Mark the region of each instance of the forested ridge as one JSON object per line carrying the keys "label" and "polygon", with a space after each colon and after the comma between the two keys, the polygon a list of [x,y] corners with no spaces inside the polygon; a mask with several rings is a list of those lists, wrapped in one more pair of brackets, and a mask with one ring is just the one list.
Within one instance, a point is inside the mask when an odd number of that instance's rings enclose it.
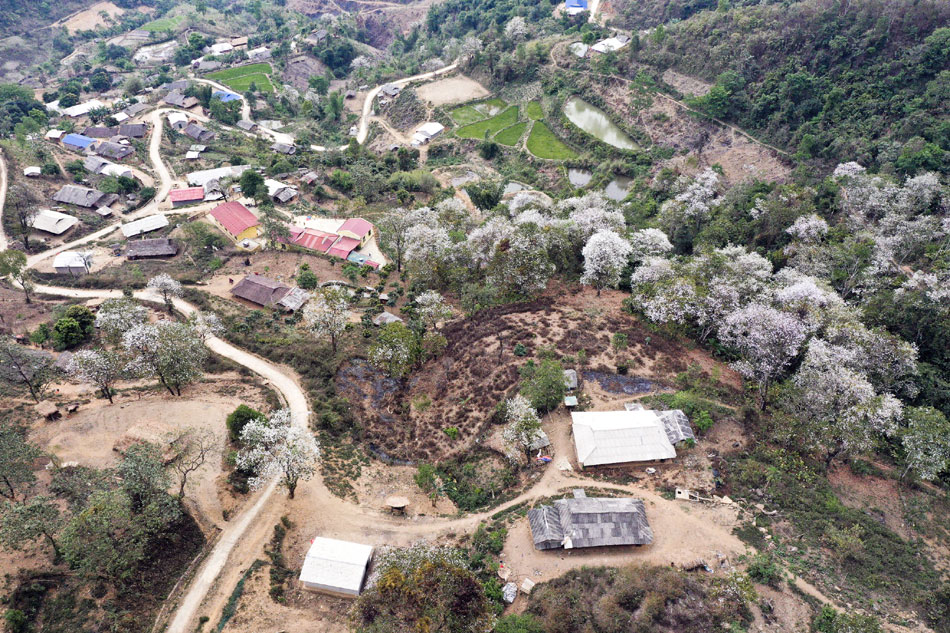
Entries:
{"label": "forested ridge", "polygon": [[[717,83],[710,93],[696,102],[707,114],[726,119],[800,154],[801,159],[824,161],[828,165],[852,159],[868,166],[909,175],[921,170],[947,171],[950,130],[947,105],[950,94],[950,28],[950,3],[937,1],[867,0],[846,3],[835,0],[807,0],[799,3],[728,7],[728,2],[719,3],[719,10],[704,10],[673,24],[656,28],[642,43],[637,60],[662,69],[670,68]],[[672,2],[656,2],[658,12],[671,11]]]}

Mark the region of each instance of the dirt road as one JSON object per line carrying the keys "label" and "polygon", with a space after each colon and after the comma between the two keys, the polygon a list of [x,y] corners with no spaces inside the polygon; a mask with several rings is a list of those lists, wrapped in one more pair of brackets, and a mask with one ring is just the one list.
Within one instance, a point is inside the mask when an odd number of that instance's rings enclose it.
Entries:
{"label": "dirt road", "polygon": [[[0,212],[2,212],[5,206],[8,184],[8,178],[6,161],[3,156],[2,149],[0,149]],[[7,249],[8,245],[7,239],[5,233],[2,229],[2,225],[0,225],[0,251]]]}

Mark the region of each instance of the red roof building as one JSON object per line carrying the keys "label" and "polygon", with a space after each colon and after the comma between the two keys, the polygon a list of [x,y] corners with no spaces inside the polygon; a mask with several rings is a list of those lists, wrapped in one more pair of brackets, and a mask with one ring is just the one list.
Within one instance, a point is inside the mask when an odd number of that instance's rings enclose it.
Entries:
{"label": "red roof building", "polygon": [[345,221],[337,231],[341,236],[358,240],[359,246],[364,246],[367,241],[373,236],[374,230],[374,226],[369,222],[361,218],[350,218]]}
{"label": "red roof building", "polygon": [[220,205],[214,209],[209,214],[217,225],[237,241],[255,238],[259,235],[260,222],[254,214],[240,203],[231,201]]}
{"label": "red roof building", "polygon": [[294,227],[290,227],[291,243],[300,247],[319,252],[326,253],[334,244],[338,240],[340,236],[334,233],[329,233],[315,229]]}
{"label": "red roof building", "polygon": [[360,246],[360,240],[348,237],[340,237],[339,239],[332,247],[328,249],[327,254],[344,259],[348,257],[353,250]]}
{"label": "red roof building", "polygon": [[204,189],[201,187],[193,187],[191,188],[171,190],[169,196],[173,207],[177,207],[203,201],[204,199]]}

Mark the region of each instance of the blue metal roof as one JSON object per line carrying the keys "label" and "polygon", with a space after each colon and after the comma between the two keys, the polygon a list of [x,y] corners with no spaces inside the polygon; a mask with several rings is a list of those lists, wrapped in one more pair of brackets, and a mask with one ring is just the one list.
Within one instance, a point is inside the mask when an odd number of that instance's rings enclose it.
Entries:
{"label": "blue metal roof", "polygon": [[574,8],[587,9],[588,5],[586,0],[565,0],[565,6],[568,8]]}
{"label": "blue metal roof", "polygon": [[237,100],[240,100],[240,96],[234,93],[219,90],[212,93],[212,97],[220,100],[225,103]]}
{"label": "blue metal roof", "polygon": [[369,259],[366,255],[354,252],[351,252],[347,258],[347,260],[354,263],[363,264]]}
{"label": "blue metal roof", "polygon": [[68,144],[79,147],[84,149],[95,143],[95,139],[79,134],[72,133],[65,136],[62,141],[64,144]]}

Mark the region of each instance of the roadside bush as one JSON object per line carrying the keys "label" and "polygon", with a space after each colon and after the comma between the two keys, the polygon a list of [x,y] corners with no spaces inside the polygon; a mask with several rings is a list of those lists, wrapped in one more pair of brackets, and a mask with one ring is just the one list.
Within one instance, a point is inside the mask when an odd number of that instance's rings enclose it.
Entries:
{"label": "roadside bush", "polygon": [[233,443],[239,441],[241,432],[246,424],[252,420],[259,419],[265,417],[262,413],[246,405],[242,404],[237,407],[232,413],[228,415],[226,422],[230,438]]}

